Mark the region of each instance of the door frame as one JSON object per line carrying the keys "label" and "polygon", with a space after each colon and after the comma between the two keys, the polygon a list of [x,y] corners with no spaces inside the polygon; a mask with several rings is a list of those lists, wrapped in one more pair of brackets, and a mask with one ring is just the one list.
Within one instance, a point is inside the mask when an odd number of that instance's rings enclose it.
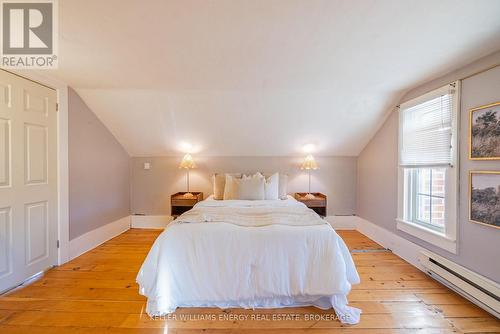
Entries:
{"label": "door frame", "polygon": [[58,107],[57,114],[57,166],[58,188],[57,192],[58,202],[57,226],[59,243],[57,263],[53,264],[61,265],[69,261],[69,169],[68,150],[69,146],[68,127],[68,85],[64,82],[51,76],[47,72],[48,70],[41,71],[35,70],[4,70],[8,72],[50,88],[56,90]]}

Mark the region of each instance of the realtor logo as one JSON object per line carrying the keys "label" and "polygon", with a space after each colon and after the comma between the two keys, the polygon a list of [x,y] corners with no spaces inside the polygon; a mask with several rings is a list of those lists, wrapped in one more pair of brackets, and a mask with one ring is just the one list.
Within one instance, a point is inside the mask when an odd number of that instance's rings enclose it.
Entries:
{"label": "realtor logo", "polygon": [[55,51],[57,50],[57,4],[56,0],[42,0],[30,2],[25,1],[3,0],[1,4],[2,31],[1,35],[2,43],[2,56],[0,65],[4,68],[32,69],[49,68],[57,68],[57,56]]}

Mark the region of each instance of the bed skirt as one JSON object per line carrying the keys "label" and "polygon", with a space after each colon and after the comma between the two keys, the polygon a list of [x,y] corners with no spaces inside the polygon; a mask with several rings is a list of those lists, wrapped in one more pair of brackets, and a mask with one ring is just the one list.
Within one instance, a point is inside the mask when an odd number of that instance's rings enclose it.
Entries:
{"label": "bed skirt", "polygon": [[343,295],[336,295],[334,296],[301,296],[293,297],[267,298],[244,301],[208,301],[183,303],[175,307],[164,305],[160,301],[152,300],[150,297],[147,302],[147,313],[152,317],[158,317],[175,312],[176,307],[217,307],[223,309],[233,308],[256,309],[268,309],[294,307],[299,307],[314,306],[320,309],[326,310],[333,307],[339,321],[345,324],[357,324],[360,319],[361,310],[347,305],[347,298]]}

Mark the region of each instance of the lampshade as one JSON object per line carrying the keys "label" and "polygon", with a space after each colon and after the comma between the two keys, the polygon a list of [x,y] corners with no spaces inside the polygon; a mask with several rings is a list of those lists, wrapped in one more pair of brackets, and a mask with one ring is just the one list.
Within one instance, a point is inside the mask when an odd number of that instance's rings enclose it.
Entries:
{"label": "lampshade", "polygon": [[314,170],[319,169],[319,167],[314,158],[312,155],[308,155],[304,160],[301,166],[301,169],[310,170]]}
{"label": "lampshade", "polygon": [[196,166],[193,157],[189,154],[185,154],[180,164],[179,163],[179,168],[187,169],[191,169],[196,168]]}

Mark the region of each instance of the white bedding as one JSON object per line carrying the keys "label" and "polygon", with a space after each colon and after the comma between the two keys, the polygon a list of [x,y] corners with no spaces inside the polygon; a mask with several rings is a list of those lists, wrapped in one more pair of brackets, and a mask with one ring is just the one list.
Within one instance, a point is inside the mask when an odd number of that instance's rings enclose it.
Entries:
{"label": "white bedding", "polygon": [[182,215],[168,226],[155,242],[139,272],[137,278],[141,293],[148,298],[147,311],[149,315],[156,316],[174,312],[177,307],[215,307],[271,308],[312,305],[325,309],[333,307],[342,322],[352,324],[359,323],[360,310],[347,305],[347,297],[352,285],[359,283],[359,277],[346,245],[330,225],[301,203],[290,197],[286,200],[244,201],[239,200],[217,201],[210,198],[197,204],[192,210]]}

